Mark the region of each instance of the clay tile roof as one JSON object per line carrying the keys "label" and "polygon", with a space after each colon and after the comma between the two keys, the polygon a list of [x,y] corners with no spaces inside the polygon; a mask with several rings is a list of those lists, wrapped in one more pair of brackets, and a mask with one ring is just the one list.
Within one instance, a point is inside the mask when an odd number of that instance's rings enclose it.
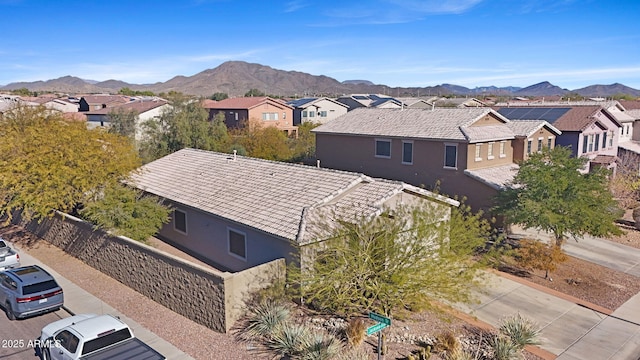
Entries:
{"label": "clay tile roof", "polygon": [[96,110],[85,112],[85,114],[90,115],[106,115],[118,110],[131,111],[140,114],[166,104],[169,103],[165,100],[148,100],[144,101],[138,101],[130,102],[125,104],[121,104]]}
{"label": "clay tile roof", "polygon": [[597,155],[596,157],[590,160],[591,163],[604,164],[610,164],[614,162],[615,162],[616,156],[612,155]]}
{"label": "clay tile roof", "polygon": [[216,104],[217,104],[217,101],[215,100],[210,99],[206,99],[202,101],[202,107],[206,109],[211,108]]}
{"label": "clay tile roof", "polygon": [[640,109],[640,100],[620,100],[619,103],[627,110],[635,110]]}

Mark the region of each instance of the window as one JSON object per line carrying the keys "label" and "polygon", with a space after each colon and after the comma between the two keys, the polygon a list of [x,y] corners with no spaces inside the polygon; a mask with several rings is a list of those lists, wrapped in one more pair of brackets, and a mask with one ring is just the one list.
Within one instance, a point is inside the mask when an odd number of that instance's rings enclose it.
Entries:
{"label": "window", "polygon": [[537,145],[538,145],[537,151],[540,152],[542,151],[543,142],[543,138],[541,137],[539,138],[538,139]]}
{"label": "window", "polygon": [[603,149],[607,147],[607,138],[608,132],[604,132],[603,135],[602,147]]}
{"label": "window", "polygon": [[174,222],[174,229],[179,232],[186,234],[187,232],[186,217],[186,213],[180,210],[175,209],[174,212],[173,218]]}
{"label": "window", "polygon": [[548,137],[547,142],[547,148],[551,149],[553,144],[553,137]]}
{"label": "window", "polygon": [[592,152],[593,150],[594,135],[593,134],[589,134],[591,135],[588,135],[588,142],[587,140],[588,148],[588,152]]}
{"label": "window", "polygon": [[600,134],[595,134],[594,151],[598,151],[599,150],[600,138]]}
{"label": "window", "polygon": [[499,154],[500,158],[502,158],[506,157],[505,146],[506,148],[506,141],[501,141],[500,144]]}
{"label": "window", "polygon": [[487,157],[489,160],[494,159],[494,144],[495,143],[491,142],[488,144]]}
{"label": "window", "polygon": [[228,247],[229,253],[246,261],[246,235],[243,233],[232,229],[228,229]]}
{"label": "window", "polygon": [[532,141],[530,138],[527,142],[527,154],[531,154],[532,150]]}
{"label": "window", "polygon": [[413,160],[413,142],[411,141],[403,141],[402,144],[402,151],[403,149],[402,158],[402,163],[405,164],[412,164]]}
{"label": "window", "polygon": [[315,111],[310,111],[309,113],[309,117],[315,117]]}
{"label": "window", "polygon": [[235,121],[239,121],[238,113],[235,113]]}
{"label": "window", "polygon": [[445,152],[444,167],[447,168],[451,168],[455,169],[457,166],[457,144],[445,144]]}
{"label": "window", "polygon": [[482,160],[481,155],[481,144],[476,144],[475,147],[475,161],[480,161]]}
{"label": "window", "polygon": [[375,142],[375,155],[376,157],[389,158],[391,157],[391,141],[389,140],[380,140],[376,139]]}
{"label": "window", "polygon": [[72,354],[76,353],[79,342],[79,339],[72,333],[67,330],[63,330],[55,336],[55,339],[58,344]]}
{"label": "window", "polygon": [[587,145],[588,141],[587,139],[587,135],[583,135],[583,144],[582,153],[586,153],[587,151]]}
{"label": "window", "polygon": [[282,114],[282,119],[286,119],[286,114],[284,111]]}
{"label": "window", "polygon": [[318,114],[319,117],[327,117],[327,111],[319,111]]}
{"label": "window", "polygon": [[278,120],[278,113],[262,113],[262,120],[268,121],[271,120]]}
{"label": "window", "polygon": [[613,139],[614,141],[613,131],[610,132],[609,143],[609,147],[613,147]]}
{"label": "window", "polygon": [[307,111],[303,111],[302,113],[302,117],[306,117],[304,118],[308,117],[308,112]]}

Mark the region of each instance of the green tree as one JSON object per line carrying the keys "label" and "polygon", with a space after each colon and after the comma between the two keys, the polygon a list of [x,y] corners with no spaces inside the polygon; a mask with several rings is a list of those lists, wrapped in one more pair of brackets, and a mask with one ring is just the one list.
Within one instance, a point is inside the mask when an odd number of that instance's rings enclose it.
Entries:
{"label": "green tree", "polygon": [[227,93],[221,92],[217,92],[210,96],[209,99],[217,101],[220,101],[228,98],[229,97]]}
{"label": "green tree", "polygon": [[272,126],[260,127],[262,126],[251,126],[234,133],[235,142],[234,144],[245,150],[248,156],[271,160],[284,161],[291,159],[291,150],[288,144],[288,138],[284,132]]}
{"label": "green tree", "polygon": [[171,107],[162,113],[158,119],[151,119],[142,124],[143,139],[140,145],[141,157],[146,161],[151,161],[183,148],[193,148],[207,150],[221,151],[228,148],[230,140],[224,122],[221,118],[217,118],[212,121],[208,121],[208,112],[200,104],[199,100],[174,92],[169,98]]}
{"label": "green tree", "polygon": [[498,194],[494,211],[505,217],[506,223],[522,225],[526,228],[536,228],[553,234],[559,247],[569,235],[576,238],[586,234],[603,237],[622,233],[614,222],[622,214],[608,188],[607,171],[598,167],[587,173],[580,173],[589,159],[572,157],[570,149],[563,147],[556,147],[550,151],[546,149],[542,152],[533,154],[521,164],[518,172],[510,185]]}
{"label": "green tree", "polygon": [[158,231],[164,223],[169,221],[170,209],[162,205],[160,200],[154,196],[144,195],[141,191],[124,186],[114,186],[106,189],[101,197],[97,200],[89,203],[80,211],[80,215],[94,223],[98,227],[110,231],[116,235],[123,235],[138,241],[145,242]]}
{"label": "green tree", "polygon": [[21,96],[31,96],[32,94],[32,92],[28,89],[23,87],[23,88],[16,89],[11,91],[13,94]]}
{"label": "green tree", "polygon": [[353,221],[333,220],[329,217],[313,225],[318,229],[333,229],[318,241],[301,248],[300,252],[314,257],[310,264],[304,263],[301,267],[291,266],[291,282],[298,285],[301,299],[319,309],[346,315],[368,311],[375,311],[388,315],[408,309],[423,309],[433,306],[433,300],[466,301],[471,300],[471,290],[481,283],[481,274],[478,270],[485,264],[472,260],[477,248],[483,245],[490,230],[489,222],[479,214],[473,214],[467,206],[452,208],[449,221],[443,221],[447,216],[447,210],[426,204],[422,206],[401,205],[396,209],[372,218],[364,218]]}
{"label": "green tree", "polygon": [[138,115],[134,110],[127,110],[120,108],[116,108],[110,112],[107,117],[110,124],[108,131],[109,133],[118,134],[129,138],[135,141],[136,130],[136,126]]}
{"label": "green tree", "polygon": [[129,96],[155,96],[155,95],[152,91],[146,90],[145,91],[133,90],[127,87],[124,87],[119,90],[118,94]]}
{"label": "green tree", "polygon": [[260,90],[253,88],[252,88],[243,95],[246,97],[261,97],[265,96],[265,93],[260,91]]}
{"label": "green tree", "polygon": [[6,215],[10,218],[13,210],[23,210],[23,215],[26,219],[53,216],[53,210],[69,212],[79,205],[96,200],[105,189],[116,185],[140,165],[140,160],[131,142],[127,138],[98,129],[88,130],[85,123],[66,121],[60,113],[47,111],[44,107],[19,107],[0,116],[0,136],[4,139],[0,143],[0,215]]}
{"label": "green tree", "polygon": [[291,146],[292,157],[290,160],[295,162],[308,160],[315,157],[315,134],[310,131],[321,124],[316,123],[305,122],[299,125],[297,137],[293,137],[289,138],[290,148]]}

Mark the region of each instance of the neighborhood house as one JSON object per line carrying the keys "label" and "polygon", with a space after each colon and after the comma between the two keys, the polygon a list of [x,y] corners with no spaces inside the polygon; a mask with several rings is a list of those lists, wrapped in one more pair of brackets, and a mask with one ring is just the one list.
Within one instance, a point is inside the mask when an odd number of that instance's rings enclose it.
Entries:
{"label": "neighborhood house", "polygon": [[174,209],[171,222],[161,229],[158,237],[179,247],[222,270],[233,272],[244,270],[280,258],[305,262],[299,256],[299,248],[314,242],[319,219],[328,214],[346,219],[379,215],[384,210],[402,204],[426,203],[448,212],[451,206],[460,205],[457,201],[402,182],[374,178],[358,173],[340,171],[193,149],[183,149],[145,165],[132,181],[140,189],[163,199]]}

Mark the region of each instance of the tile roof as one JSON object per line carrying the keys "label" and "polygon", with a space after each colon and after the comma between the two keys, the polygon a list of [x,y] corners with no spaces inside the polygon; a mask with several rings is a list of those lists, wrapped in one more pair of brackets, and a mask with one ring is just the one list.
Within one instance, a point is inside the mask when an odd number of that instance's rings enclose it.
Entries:
{"label": "tile roof", "polygon": [[206,109],[211,108],[215,104],[218,102],[215,100],[210,99],[206,99],[202,101],[202,107]]}
{"label": "tile roof", "polygon": [[291,107],[283,102],[278,100],[267,97],[239,97],[237,98],[229,98],[219,101],[214,104],[209,104],[208,108],[213,109],[250,109],[255,107],[265,102],[269,102],[275,105],[278,105],[286,107]]}
{"label": "tile roof", "polygon": [[131,111],[140,114],[164,105],[169,103],[165,100],[148,100],[146,101],[138,101],[130,102],[125,104],[121,104],[96,110],[84,112],[87,115],[106,115],[118,110]]}
{"label": "tile roof", "polygon": [[403,191],[412,192],[435,199],[440,202],[458,206],[456,201],[401,182],[381,179],[373,179],[362,174],[252,158],[192,149],[184,149],[142,166],[140,173],[132,176],[132,181],[138,188],[166,199],[287,239],[305,242],[305,219],[318,208],[330,209],[346,216],[369,216],[380,212],[382,203],[392,195]]}
{"label": "tile roof", "polygon": [[626,114],[635,119],[640,119],[640,109],[633,109],[625,111]]}
{"label": "tile roof", "polygon": [[502,125],[480,126],[470,126],[476,121],[490,113],[508,123],[508,120],[493,110],[479,107],[479,108],[413,109],[379,109],[361,108],[353,110],[335,119],[312,130],[316,133],[340,134],[374,136],[397,137],[423,139],[452,140],[470,142],[512,139],[515,134],[507,127]]}
{"label": "tile roof", "polygon": [[612,155],[607,155],[599,154],[589,161],[592,163],[603,164],[611,164],[615,162],[616,158],[616,156]]}
{"label": "tile roof", "polygon": [[81,97],[89,104],[108,104],[121,103],[125,103],[129,101],[129,97],[122,95],[89,95]]}
{"label": "tile roof", "polygon": [[516,136],[522,136],[527,137],[536,132],[541,128],[546,127],[558,135],[562,133],[546,121],[544,120],[518,120],[516,121],[511,121],[506,125],[509,126]]}
{"label": "tile roof", "polygon": [[623,141],[619,142],[618,147],[632,152],[638,154],[640,154],[640,141],[632,140],[626,140],[628,141]]}
{"label": "tile roof", "polygon": [[508,165],[472,170],[464,170],[465,174],[487,185],[496,190],[502,190],[509,184],[512,182],[518,171],[519,167],[517,164],[506,164]]}
{"label": "tile roof", "polygon": [[620,104],[625,108],[623,109],[629,110],[640,109],[640,100],[619,100]]}

